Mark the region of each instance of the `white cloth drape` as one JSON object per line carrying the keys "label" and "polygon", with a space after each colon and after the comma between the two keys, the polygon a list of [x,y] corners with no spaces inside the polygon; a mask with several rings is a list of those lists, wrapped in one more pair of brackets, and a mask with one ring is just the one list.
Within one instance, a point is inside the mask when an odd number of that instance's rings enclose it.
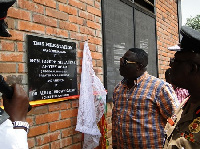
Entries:
{"label": "white cloth drape", "polygon": [[80,131],[80,132],[84,133],[84,140],[83,149],[93,149],[99,145],[99,141],[101,136],[100,130],[98,128],[97,124],[100,120],[103,114],[104,114],[106,102],[106,96],[107,92],[106,92],[104,87],[100,80],[95,74],[95,73],[93,69],[91,53],[89,49],[88,44],[89,43],[85,42],[84,47],[82,65],[81,81],[80,90],[79,106],[77,120],[76,131]]}

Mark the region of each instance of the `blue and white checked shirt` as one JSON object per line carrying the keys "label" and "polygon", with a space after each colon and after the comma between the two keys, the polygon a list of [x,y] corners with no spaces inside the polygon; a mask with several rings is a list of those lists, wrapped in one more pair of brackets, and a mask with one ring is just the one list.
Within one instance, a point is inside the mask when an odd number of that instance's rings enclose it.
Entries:
{"label": "blue and white checked shirt", "polygon": [[115,88],[113,95],[113,103],[114,105],[112,113],[112,139],[113,147],[120,149],[131,149],[135,148],[142,149],[154,149],[163,148],[164,134],[164,128],[168,119],[179,105],[175,92],[170,84],[162,80],[150,75],[146,72],[136,80],[136,86],[129,89],[126,84],[126,80],[122,80]]}

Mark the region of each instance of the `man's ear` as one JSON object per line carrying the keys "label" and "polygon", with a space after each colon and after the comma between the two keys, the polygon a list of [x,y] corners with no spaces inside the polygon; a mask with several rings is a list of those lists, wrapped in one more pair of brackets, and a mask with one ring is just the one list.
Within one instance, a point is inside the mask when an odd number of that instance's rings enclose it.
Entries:
{"label": "man's ear", "polygon": [[199,69],[197,64],[192,62],[191,65],[191,67],[190,72],[192,73],[196,73],[200,70]]}
{"label": "man's ear", "polygon": [[141,70],[145,68],[144,67],[143,64],[139,64],[141,63],[137,64],[137,70]]}

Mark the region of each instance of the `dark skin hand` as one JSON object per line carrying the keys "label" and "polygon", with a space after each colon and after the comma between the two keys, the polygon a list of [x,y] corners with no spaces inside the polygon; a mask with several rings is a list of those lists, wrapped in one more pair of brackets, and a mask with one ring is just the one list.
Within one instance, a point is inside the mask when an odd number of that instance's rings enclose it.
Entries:
{"label": "dark skin hand", "polygon": [[28,109],[27,111],[29,104],[29,102],[28,97],[26,93],[23,89],[19,84],[16,84],[12,85],[12,86],[14,90],[13,96],[12,99],[6,99],[6,98],[3,94],[2,98],[3,96],[3,103],[4,109],[10,117],[10,119],[12,122],[17,121],[24,121],[25,123],[26,119],[26,116],[28,112]]}

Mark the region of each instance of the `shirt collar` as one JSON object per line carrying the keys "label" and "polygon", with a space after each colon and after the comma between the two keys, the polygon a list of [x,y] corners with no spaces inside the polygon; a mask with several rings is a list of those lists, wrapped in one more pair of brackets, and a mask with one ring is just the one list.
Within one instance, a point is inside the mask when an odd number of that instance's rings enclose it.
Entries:
{"label": "shirt collar", "polygon": [[[134,80],[135,84],[138,85],[138,83],[142,81],[143,79],[144,81],[144,77],[145,78],[149,75],[147,71],[145,71],[142,75],[135,79],[137,80]],[[126,85],[127,81],[127,79],[124,79],[120,82],[125,85]]]}

